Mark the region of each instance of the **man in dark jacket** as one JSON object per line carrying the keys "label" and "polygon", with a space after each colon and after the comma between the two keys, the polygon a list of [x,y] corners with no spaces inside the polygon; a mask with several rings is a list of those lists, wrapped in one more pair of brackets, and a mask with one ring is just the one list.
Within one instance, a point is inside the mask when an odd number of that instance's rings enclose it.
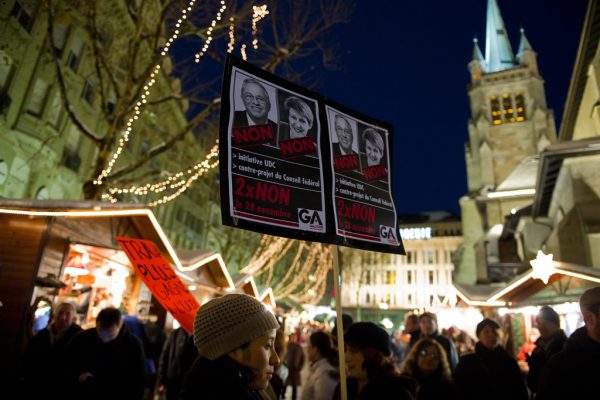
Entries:
{"label": "man in dark jacket", "polygon": [[564,350],[551,358],[542,372],[538,389],[537,400],[561,399],[589,399],[598,397],[598,390],[595,384],[600,376],[600,287],[596,287],[586,291],[580,298],[580,309],[586,326],[576,330],[567,340]]}
{"label": "man in dark jacket", "polygon": [[434,313],[426,312],[419,316],[420,336],[413,341],[412,334],[411,335],[411,346],[421,338],[429,338],[434,340],[441,344],[445,351],[449,363],[452,370],[455,369],[458,362],[458,354],[453,342],[448,338],[438,333],[437,317]]}
{"label": "man in dark jacket", "polygon": [[552,356],[562,350],[566,342],[567,338],[564,332],[560,327],[560,319],[558,314],[551,307],[545,306],[540,309],[536,319],[537,327],[540,333],[540,337],[536,340],[535,345],[536,346],[531,355],[527,355],[527,362],[529,366],[529,372],[527,378],[527,384],[532,393],[536,393],[541,372],[548,361]]}
{"label": "man in dark jacket", "polygon": [[179,327],[172,332],[165,343],[160,358],[158,373],[158,389],[159,393],[166,393],[167,400],[175,400],[179,398],[179,394],[183,379],[186,373],[191,367],[198,355],[198,352],[194,344],[192,335],[188,334],[183,328]]}
{"label": "man in dark jacket", "polygon": [[123,328],[123,324],[119,310],[111,307],[103,309],[98,315],[96,321],[96,327],[84,331],[73,338],[68,350],[70,365],[72,369],[71,382],[74,388],[73,393],[75,399],[116,399],[139,400],[143,399],[146,374],[143,346],[140,340]]}
{"label": "man in dark jacket", "polygon": [[23,377],[24,383],[23,387],[25,399],[53,398],[60,398],[66,379],[65,349],[73,337],[83,329],[75,323],[76,311],[74,306],[70,303],[61,303],[56,308],[51,322],[48,327],[41,330],[30,340],[24,356]]}
{"label": "man in dark jacket", "polygon": [[528,392],[516,360],[509,355],[504,348],[499,345],[498,338],[498,331],[500,327],[495,321],[486,318],[477,325],[476,331],[478,342],[475,347],[475,353],[462,356],[454,374],[455,386],[464,400],[477,400],[481,399],[492,400],[528,400]]}

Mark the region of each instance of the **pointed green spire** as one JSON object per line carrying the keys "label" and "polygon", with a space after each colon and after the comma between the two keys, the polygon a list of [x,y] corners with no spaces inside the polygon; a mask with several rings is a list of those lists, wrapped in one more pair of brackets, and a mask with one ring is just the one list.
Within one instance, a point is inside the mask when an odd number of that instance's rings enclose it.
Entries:
{"label": "pointed green spire", "polygon": [[479,46],[477,37],[474,37],[473,40],[473,47],[472,60],[475,61],[484,61],[484,58],[481,51]]}
{"label": "pointed green spire", "polygon": [[496,0],[488,0],[486,32],[486,60],[488,72],[494,72],[513,67],[515,65],[514,56],[499,8]]}
{"label": "pointed green spire", "polygon": [[521,34],[519,47],[518,52],[518,54],[522,53],[525,51],[534,51],[525,34],[525,32],[524,28],[520,28],[520,32]]}

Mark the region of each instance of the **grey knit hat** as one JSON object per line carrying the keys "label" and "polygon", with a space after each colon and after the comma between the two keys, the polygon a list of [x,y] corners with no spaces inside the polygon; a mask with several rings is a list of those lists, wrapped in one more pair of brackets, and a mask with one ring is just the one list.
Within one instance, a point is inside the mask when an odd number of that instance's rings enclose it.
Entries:
{"label": "grey knit hat", "polygon": [[259,301],[253,297],[243,294],[228,294],[222,297],[211,300],[200,307],[194,321],[194,332],[193,339],[200,355],[209,359],[213,360],[261,336],[271,329],[278,329],[279,325],[274,315]]}

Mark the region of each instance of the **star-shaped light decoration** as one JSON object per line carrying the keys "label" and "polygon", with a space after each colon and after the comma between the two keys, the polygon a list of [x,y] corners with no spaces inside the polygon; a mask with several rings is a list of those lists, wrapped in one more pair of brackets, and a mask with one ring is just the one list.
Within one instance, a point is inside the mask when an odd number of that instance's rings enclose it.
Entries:
{"label": "star-shaped light decoration", "polygon": [[545,255],[540,249],[537,254],[536,259],[530,261],[533,271],[532,277],[538,279],[542,280],[546,284],[547,284],[551,275],[555,273],[553,258],[553,254],[549,254]]}

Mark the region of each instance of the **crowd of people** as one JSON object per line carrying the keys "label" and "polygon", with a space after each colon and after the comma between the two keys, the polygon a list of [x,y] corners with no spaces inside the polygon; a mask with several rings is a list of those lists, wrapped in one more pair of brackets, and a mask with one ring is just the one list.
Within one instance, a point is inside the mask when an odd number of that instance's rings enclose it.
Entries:
{"label": "crowd of people", "polygon": [[[172,332],[162,347],[156,375],[149,392],[148,377],[152,370],[148,355],[148,346],[133,325],[127,324],[117,308],[105,308],[97,315],[95,327],[83,331],[75,322],[75,308],[69,303],[58,304],[48,327],[37,333],[29,343],[23,362],[23,398],[143,399],[158,396],[162,399],[234,399],[275,400],[284,399],[288,391],[292,400],[326,400],[342,398],[336,336],[337,326],[330,332],[315,325],[305,338],[301,329],[296,330],[286,337],[282,322],[257,299],[243,294],[229,294],[206,302],[196,313],[193,335],[180,328]],[[419,315],[409,314],[405,320],[406,347],[399,347],[384,328],[372,322],[353,322],[346,314],[343,327],[347,398],[364,400],[389,398],[413,400],[446,399],[537,399],[594,398],[593,381],[600,373],[600,286],[586,291],[579,300],[584,325],[567,338],[560,326],[560,316],[550,307],[542,307],[535,320],[540,335],[527,359],[530,371],[525,376],[514,358],[501,346],[499,338],[500,324],[487,317],[477,324],[475,350],[459,356],[453,340],[438,331],[437,316],[429,311]],[[301,371],[308,361],[308,372],[302,381]]]}

